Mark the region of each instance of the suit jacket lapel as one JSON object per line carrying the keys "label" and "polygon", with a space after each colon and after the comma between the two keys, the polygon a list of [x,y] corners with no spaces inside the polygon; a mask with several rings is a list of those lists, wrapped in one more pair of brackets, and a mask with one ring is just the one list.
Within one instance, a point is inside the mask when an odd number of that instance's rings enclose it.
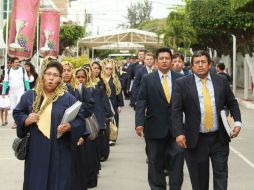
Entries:
{"label": "suit jacket lapel", "polygon": [[218,106],[219,94],[218,95],[219,92],[219,86],[221,85],[219,81],[220,80],[217,80],[216,76],[214,74],[210,74],[211,76],[212,81],[214,90],[214,95],[215,99],[216,109],[220,106]]}
{"label": "suit jacket lapel", "polygon": [[147,68],[144,66],[143,68],[143,72],[144,74],[148,74]]}
{"label": "suit jacket lapel", "polygon": [[190,80],[188,80],[188,84],[189,82],[188,86],[194,101],[194,102],[196,105],[200,113],[200,105],[199,101],[197,88],[194,75],[193,74],[190,76]]}
{"label": "suit jacket lapel", "polygon": [[177,78],[176,74],[172,71],[171,72],[171,81],[172,89],[171,96],[174,88],[175,82],[175,81]]}

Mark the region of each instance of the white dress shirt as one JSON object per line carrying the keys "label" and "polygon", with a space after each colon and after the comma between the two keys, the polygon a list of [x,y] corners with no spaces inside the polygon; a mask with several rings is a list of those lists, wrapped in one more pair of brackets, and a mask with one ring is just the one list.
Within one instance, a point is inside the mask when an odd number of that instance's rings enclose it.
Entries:
{"label": "white dress shirt", "polygon": [[206,85],[208,89],[210,95],[212,108],[213,116],[213,126],[211,130],[212,131],[207,131],[209,130],[204,127],[204,112],[205,114],[204,105],[204,98],[202,88],[202,84],[201,80],[198,76],[194,74],[195,78],[196,85],[198,93],[198,97],[200,106],[201,115],[200,132],[202,133],[213,132],[218,130],[218,120],[216,106],[214,91],[214,89],[210,74],[208,74],[206,82]]}

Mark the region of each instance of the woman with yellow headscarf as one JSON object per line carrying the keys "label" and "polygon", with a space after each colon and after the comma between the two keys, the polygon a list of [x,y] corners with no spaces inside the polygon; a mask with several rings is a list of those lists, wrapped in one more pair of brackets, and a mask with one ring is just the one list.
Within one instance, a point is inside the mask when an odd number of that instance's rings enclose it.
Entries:
{"label": "woman with yellow headscarf", "polygon": [[[71,62],[64,61],[60,63],[63,65],[63,71],[62,78],[63,76],[63,81],[66,85],[69,93],[71,93],[78,100],[82,102],[81,111],[83,120],[84,119],[88,117],[89,117],[93,114],[94,110],[94,100],[92,96],[92,92],[83,84],[80,84],[76,77],[76,72],[80,70],[80,69],[75,70]],[[87,153],[86,148],[87,150],[88,139],[83,138],[79,138],[79,142],[85,143],[75,148],[72,153],[73,161],[72,165],[73,165],[71,188],[72,189],[86,189],[88,185],[87,184],[88,179],[86,175],[88,171],[86,167],[87,159],[91,157],[91,155]],[[87,76],[83,76],[85,77],[87,81],[88,80]]]}
{"label": "woman with yellow headscarf", "polygon": [[[122,90],[121,83],[117,74],[116,68],[115,61],[111,59],[104,59],[102,62],[102,71],[101,75],[104,82],[108,88],[106,88],[107,92],[107,94],[111,102],[115,113],[114,117],[116,122],[117,127],[119,127],[119,113],[120,113],[122,108],[124,105]],[[110,141],[110,145],[115,145],[115,141]]]}
{"label": "woman with yellow headscarf", "polygon": [[[88,135],[84,126],[85,124],[79,113],[74,120],[69,123],[61,123],[65,110],[74,104],[77,100],[70,94],[66,92],[66,86],[62,81],[63,66],[57,61],[50,61],[48,64],[46,61],[44,67],[40,76],[35,90],[30,90],[25,93],[16,107],[13,112],[14,119],[17,124],[17,133],[18,137],[23,138],[29,130],[30,134],[29,149],[25,162],[25,166],[23,190],[54,190],[58,189],[65,190],[71,190],[72,147],[76,146],[78,139],[83,135]],[[61,138],[57,138],[58,133],[62,134]]]}

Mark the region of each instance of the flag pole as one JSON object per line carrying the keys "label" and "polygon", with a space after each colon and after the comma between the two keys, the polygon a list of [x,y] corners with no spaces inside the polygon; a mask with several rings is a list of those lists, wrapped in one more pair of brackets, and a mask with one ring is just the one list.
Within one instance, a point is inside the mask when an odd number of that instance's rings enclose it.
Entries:
{"label": "flag pole", "polygon": [[8,44],[9,30],[8,31],[9,27],[9,6],[10,2],[11,1],[7,0],[7,4],[6,19],[6,30],[5,41],[6,45],[5,52],[5,69],[7,69],[7,65],[8,61],[7,58],[8,60]]}
{"label": "flag pole", "polygon": [[37,34],[36,38],[37,42],[37,46],[36,61],[36,69],[38,74],[39,72],[39,35],[40,37],[39,30],[39,23],[40,11],[38,12],[37,21],[37,29],[36,34]]}

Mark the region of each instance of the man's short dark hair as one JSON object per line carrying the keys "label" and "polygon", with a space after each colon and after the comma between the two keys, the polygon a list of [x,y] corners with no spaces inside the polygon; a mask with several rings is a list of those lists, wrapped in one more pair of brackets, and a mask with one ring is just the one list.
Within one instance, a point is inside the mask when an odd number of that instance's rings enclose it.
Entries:
{"label": "man's short dark hair", "polygon": [[172,53],[170,49],[166,47],[161,48],[157,49],[155,56],[157,60],[159,55],[159,54],[165,52],[169,53],[172,59]]}
{"label": "man's short dark hair", "polygon": [[182,59],[182,61],[184,61],[184,57],[181,53],[177,52],[173,54],[172,59],[172,60],[178,58]]}
{"label": "man's short dark hair", "polygon": [[19,58],[17,57],[11,57],[10,59],[10,63],[14,63],[15,60],[19,60]]}
{"label": "man's short dark hair", "polygon": [[206,56],[208,61],[208,64],[211,64],[211,59],[208,52],[204,50],[197,50],[197,52],[196,50],[192,56],[191,61],[191,66],[193,66],[193,62],[195,57],[197,57]]}
{"label": "man's short dark hair", "polygon": [[49,69],[49,68],[53,68],[52,67],[57,69],[59,72],[61,77],[63,73],[63,67],[61,63],[59,61],[55,60],[51,60],[47,65],[45,71]]}
{"label": "man's short dark hair", "polygon": [[217,66],[221,71],[224,71],[225,69],[225,64],[223,63],[218,63]]}

